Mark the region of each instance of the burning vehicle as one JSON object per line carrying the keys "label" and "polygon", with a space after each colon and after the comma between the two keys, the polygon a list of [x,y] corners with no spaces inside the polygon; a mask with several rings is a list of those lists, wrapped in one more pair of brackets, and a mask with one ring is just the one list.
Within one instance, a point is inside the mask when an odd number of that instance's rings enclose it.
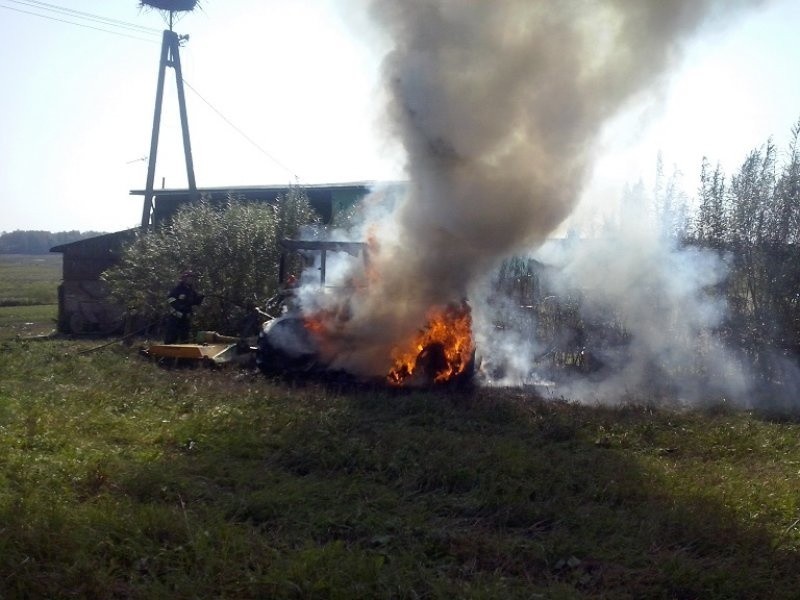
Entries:
{"label": "burning vehicle", "polygon": [[[283,250],[279,270],[279,279],[283,287],[275,300],[280,302],[280,314],[264,323],[257,342],[256,361],[261,371],[268,375],[297,374],[321,376],[328,379],[377,383],[398,387],[403,386],[462,385],[471,381],[475,370],[475,347],[472,334],[471,310],[467,300],[462,300],[429,310],[426,322],[403,342],[393,346],[389,356],[385,357],[386,369],[380,372],[356,368],[347,359],[361,342],[349,326],[353,318],[354,309],[373,275],[369,258],[370,244],[362,242],[303,240],[282,240]],[[350,270],[343,280],[331,285],[328,274],[331,257],[339,257],[346,254],[351,265],[356,264],[359,268]],[[304,268],[299,280],[291,271],[299,266]]]}

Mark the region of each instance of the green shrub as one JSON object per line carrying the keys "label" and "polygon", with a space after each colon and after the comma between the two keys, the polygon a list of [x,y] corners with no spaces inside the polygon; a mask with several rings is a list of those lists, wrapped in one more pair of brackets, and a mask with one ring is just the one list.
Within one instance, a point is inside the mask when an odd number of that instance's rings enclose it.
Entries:
{"label": "green shrub", "polygon": [[102,277],[110,286],[112,296],[133,315],[147,322],[157,321],[166,311],[166,297],[183,270],[190,269],[196,273],[198,290],[207,297],[197,312],[195,324],[198,328],[233,333],[247,301],[261,301],[274,294],[278,287],[279,240],[296,235],[300,227],[314,223],[317,218],[303,190],[294,188],[272,205],[231,199],[221,207],[206,199],[182,207],[169,224],[151,231],[141,233],[125,248],[119,265],[105,272]]}

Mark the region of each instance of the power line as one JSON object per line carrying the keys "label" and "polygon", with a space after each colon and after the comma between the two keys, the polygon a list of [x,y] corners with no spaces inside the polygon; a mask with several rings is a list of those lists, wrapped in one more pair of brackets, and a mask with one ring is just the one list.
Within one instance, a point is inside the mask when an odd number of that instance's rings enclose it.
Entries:
{"label": "power line", "polygon": [[299,177],[290,169],[246,134],[207,100],[183,78],[183,83],[202,101],[209,107],[232,128],[237,132],[246,140],[266,156],[295,179],[299,181]]}
{"label": "power line", "polygon": [[155,35],[160,35],[161,31],[157,29],[129,22],[102,16],[40,1],[41,0],[5,0],[15,4],[20,4],[48,12],[53,12],[63,14],[75,18],[87,20],[115,27],[133,30],[140,33]]}
{"label": "power line", "polygon": [[149,43],[157,43],[156,40],[143,38],[124,33],[102,28],[50,16],[9,6],[0,4],[0,8],[4,8],[9,10],[63,23],[103,32]]}
{"label": "power line", "polygon": [[[116,27],[147,35],[161,35],[160,31],[156,29],[142,26],[132,23],[72,9],[36,0],[5,0],[5,1],[42,11],[54,13],[76,19],[80,19],[112,27]],[[218,109],[207,100],[183,78],[183,83],[202,101],[210,108],[227,124],[257,149],[282,169],[297,180],[300,178],[290,169],[250,137],[232,122]],[[9,10],[63,23],[130,38],[136,40],[154,43],[156,40],[149,40],[125,33],[69,20],[1,4],[0,8],[4,8]],[[141,159],[129,162],[136,162]]]}

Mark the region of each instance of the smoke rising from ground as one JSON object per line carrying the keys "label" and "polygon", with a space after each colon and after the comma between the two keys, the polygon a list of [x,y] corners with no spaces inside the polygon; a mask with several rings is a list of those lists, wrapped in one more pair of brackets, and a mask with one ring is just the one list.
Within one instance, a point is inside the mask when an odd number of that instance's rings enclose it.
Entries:
{"label": "smoke rising from ground", "polygon": [[724,318],[727,308],[713,289],[726,278],[727,268],[719,255],[703,249],[678,246],[676,239],[645,219],[632,216],[604,235],[591,239],[563,243],[549,242],[536,255],[554,268],[547,284],[557,293],[565,296],[580,295],[580,315],[585,323],[603,324],[583,333],[590,369],[598,369],[593,375],[564,382],[553,391],[571,398],[614,402],[626,397],[659,396],[685,402],[695,402],[702,399],[744,399],[749,388],[745,367],[726,347],[716,333]]}
{"label": "smoke rising from ground", "polygon": [[[353,306],[347,331],[354,342],[340,358],[341,366],[361,373],[385,373],[391,348],[423,325],[428,308],[460,299],[504,258],[541,245],[574,209],[592,167],[594,145],[606,120],[642,95],[657,89],[681,54],[681,44],[709,18],[720,16],[723,3],[706,0],[674,0],[659,2],[632,2],[628,0],[499,1],[455,0],[374,0],[370,7],[375,20],[389,35],[394,46],[383,63],[385,85],[390,93],[385,119],[389,133],[401,141],[407,154],[407,195],[391,216],[372,221],[366,230],[379,244],[374,269],[378,276]],[[631,266],[610,257],[611,267],[623,274]],[[635,296],[627,295],[632,304],[628,313],[636,317]],[[735,4],[727,1],[724,6],[729,13]],[[521,350],[522,339],[513,345]]]}

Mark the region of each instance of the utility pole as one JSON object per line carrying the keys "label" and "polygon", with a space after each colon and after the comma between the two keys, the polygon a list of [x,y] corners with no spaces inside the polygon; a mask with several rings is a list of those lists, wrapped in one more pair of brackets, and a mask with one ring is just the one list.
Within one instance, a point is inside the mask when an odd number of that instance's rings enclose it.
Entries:
{"label": "utility pole", "polygon": [[151,225],[154,195],[154,180],[163,98],[165,75],[167,67],[172,67],[175,72],[180,118],[188,184],[190,192],[196,193],[196,186],[190,141],[184,89],[179,50],[181,42],[188,39],[188,36],[179,36],[172,29],[172,10],[169,23],[170,29],[163,32],[159,71],[158,78],[147,176],[141,225],[142,230],[148,229]]}

